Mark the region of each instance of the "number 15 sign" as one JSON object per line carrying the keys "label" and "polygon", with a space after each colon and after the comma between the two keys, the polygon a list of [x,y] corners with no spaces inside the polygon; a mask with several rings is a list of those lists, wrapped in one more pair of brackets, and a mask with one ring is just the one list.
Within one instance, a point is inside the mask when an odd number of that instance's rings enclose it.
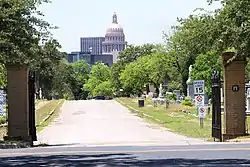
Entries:
{"label": "number 15 sign", "polygon": [[203,80],[196,80],[193,82],[194,86],[194,94],[204,94],[205,92],[205,81]]}

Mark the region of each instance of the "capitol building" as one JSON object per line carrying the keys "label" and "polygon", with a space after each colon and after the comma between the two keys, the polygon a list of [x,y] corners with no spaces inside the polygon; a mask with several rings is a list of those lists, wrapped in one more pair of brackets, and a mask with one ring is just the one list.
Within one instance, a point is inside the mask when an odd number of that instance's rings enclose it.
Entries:
{"label": "capitol building", "polygon": [[110,26],[106,29],[106,32],[104,37],[82,37],[80,40],[80,45],[81,51],[79,52],[72,52],[68,54],[68,59],[69,63],[73,63],[80,60],[84,60],[88,62],[90,64],[94,64],[97,62],[102,62],[110,66],[117,61],[117,57],[119,53],[125,49],[127,43],[125,40],[125,36],[124,32],[123,27],[119,24],[117,15],[115,12],[112,17],[112,22]]}
{"label": "capitol building", "polygon": [[126,42],[125,41],[125,35],[122,27],[119,23],[118,25],[118,21],[116,13],[114,13],[112,19],[112,24],[107,28],[105,36],[105,40],[102,43],[102,52],[106,54],[112,53],[114,51],[121,51],[125,49]]}

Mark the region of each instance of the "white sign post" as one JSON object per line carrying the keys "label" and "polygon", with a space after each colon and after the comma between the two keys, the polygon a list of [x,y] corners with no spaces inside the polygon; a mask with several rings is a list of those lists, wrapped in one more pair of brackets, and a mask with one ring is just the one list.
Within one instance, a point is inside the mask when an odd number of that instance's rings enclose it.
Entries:
{"label": "white sign post", "polygon": [[200,127],[203,128],[203,119],[205,118],[206,110],[204,105],[204,101],[205,87],[205,81],[203,80],[195,80],[193,84],[194,84],[194,88],[195,100],[195,105],[197,106],[198,114],[198,115],[200,119]]}

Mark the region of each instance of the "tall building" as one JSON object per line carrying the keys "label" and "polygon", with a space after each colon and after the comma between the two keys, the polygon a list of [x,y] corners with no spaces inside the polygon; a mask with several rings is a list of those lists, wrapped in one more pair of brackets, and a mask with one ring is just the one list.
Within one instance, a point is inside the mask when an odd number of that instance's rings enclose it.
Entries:
{"label": "tall building", "polygon": [[112,24],[107,28],[105,36],[105,40],[106,41],[102,42],[102,53],[105,54],[112,54],[113,51],[117,51],[119,52],[125,49],[126,42],[125,41],[125,35],[123,29],[123,28],[119,23],[118,25],[118,21],[116,13],[114,13],[112,19]]}
{"label": "tall building", "polygon": [[68,54],[68,59],[69,63],[73,63],[80,60],[84,60],[93,65],[97,62],[102,62],[110,66],[118,60],[118,56],[119,52],[124,50],[126,46],[124,30],[120,24],[118,24],[118,20],[115,12],[112,17],[112,23],[106,30],[106,32],[105,37],[82,37],[80,40],[81,51],[79,52],[72,52]]}
{"label": "tall building", "polygon": [[106,39],[103,37],[82,37],[80,42],[81,48],[81,52],[91,52],[92,54],[101,55],[102,53],[102,42]]}

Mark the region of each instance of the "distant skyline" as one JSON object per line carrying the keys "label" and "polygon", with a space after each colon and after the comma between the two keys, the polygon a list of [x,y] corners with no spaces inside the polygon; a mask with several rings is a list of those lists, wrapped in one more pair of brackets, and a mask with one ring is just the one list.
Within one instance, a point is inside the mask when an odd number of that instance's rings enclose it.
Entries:
{"label": "distant skyline", "polygon": [[45,15],[44,19],[54,25],[59,27],[59,29],[53,31],[54,38],[58,40],[62,46],[62,51],[69,52],[76,51],[80,51],[80,37],[100,37],[105,35],[106,30],[112,22],[112,16],[115,11],[118,17],[118,21],[124,29],[126,37],[126,41],[130,44],[157,43],[163,42],[162,37],[162,31],[168,32],[171,26],[176,24],[177,17],[187,17],[197,8],[204,8],[210,10],[220,7],[219,2],[209,7],[206,0],[159,0],[155,1],[151,0],[138,0],[134,1],[130,0],[123,1],[111,0],[66,0],[52,0],[53,3],[45,4],[39,8]]}

